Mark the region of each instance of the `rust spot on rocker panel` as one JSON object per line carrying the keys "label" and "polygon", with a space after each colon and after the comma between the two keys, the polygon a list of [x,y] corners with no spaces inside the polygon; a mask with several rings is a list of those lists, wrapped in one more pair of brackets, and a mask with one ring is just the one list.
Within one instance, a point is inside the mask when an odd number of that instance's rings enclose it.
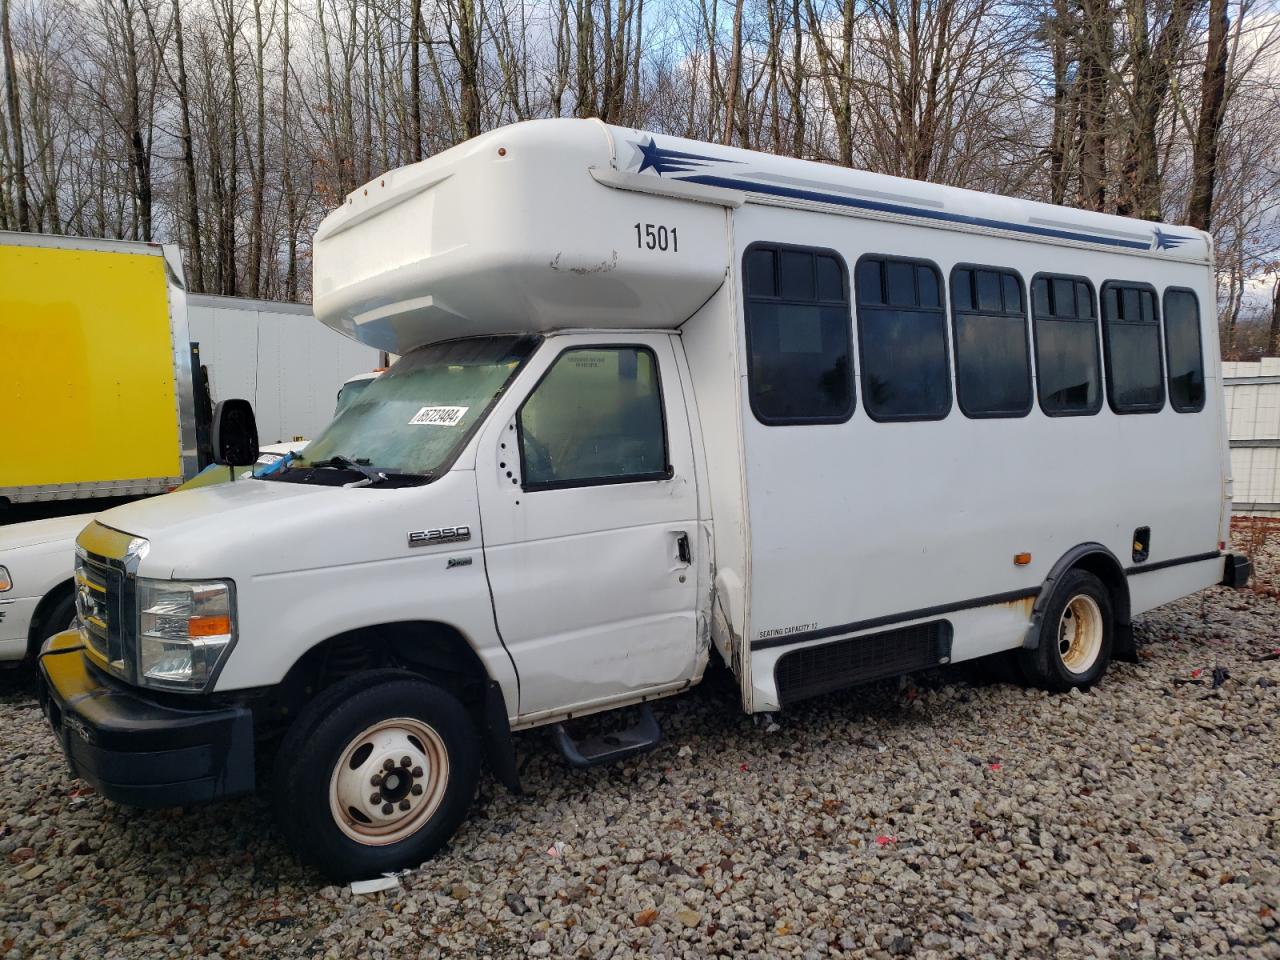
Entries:
{"label": "rust spot on rocker panel", "polygon": [[1008,601],[997,605],[1003,607],[1007,607],[1015,611],[1019,612],[1029,620],[1031,618],[1037,598],[1036,594],[1016,600]]}

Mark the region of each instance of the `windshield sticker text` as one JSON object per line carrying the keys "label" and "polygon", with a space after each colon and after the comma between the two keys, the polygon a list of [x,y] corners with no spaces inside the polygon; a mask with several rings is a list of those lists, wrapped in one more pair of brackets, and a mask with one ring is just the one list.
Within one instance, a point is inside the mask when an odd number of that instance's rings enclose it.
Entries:
{"label": "windshield sticker text", "polygon": [[466,414],[470,407],[454,406],[428,406],[420,409],[409,421],[409,425],[456,426]]}

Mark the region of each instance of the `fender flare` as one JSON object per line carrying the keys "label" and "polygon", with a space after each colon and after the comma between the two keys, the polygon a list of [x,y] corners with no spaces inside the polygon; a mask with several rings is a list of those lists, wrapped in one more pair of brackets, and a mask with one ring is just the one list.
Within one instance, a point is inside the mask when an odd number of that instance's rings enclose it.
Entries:
{"label": "fender flare", "polygon": [[[1070,549],[1056,562],[1045,579],[1033,607],[1030,622],[1021,646],[1022,650],[1036,650],[1038,646],[1044,612],[1052,598],[1057,582],[1071,569],[1082,567],[1096,573],[1100,573],[1112,596],[1116,635],[1114,654],[1118,659],[1137,660],[1133,639],[1127,578],[1123,566],[1107,547],[1097,542],[1081,543]],[[1097,558],[1088,564],[1080,562],[1091,558]]]}

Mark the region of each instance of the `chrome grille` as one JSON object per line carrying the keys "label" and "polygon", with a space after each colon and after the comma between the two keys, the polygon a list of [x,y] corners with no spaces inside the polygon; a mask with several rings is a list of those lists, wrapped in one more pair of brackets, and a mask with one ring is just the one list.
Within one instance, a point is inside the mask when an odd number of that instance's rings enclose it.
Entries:
{"label": "chrome grille", "polygon": [[82,636],[87,646],[103,660],[109,663],[120,660],[119,632],[119,618],[120,596],[118,574],[106,566],[86,557],[77,557],[75,578],[76,592],[76,609]]}
{"label": "chrome grille", "polygon": [[106,526],[95,520],[81,531],[76,543],[76,601],[78,617],[87,655],[104,669],[132,683],[136,656],[136,574],[138,565],[149,549],[148,541]]}

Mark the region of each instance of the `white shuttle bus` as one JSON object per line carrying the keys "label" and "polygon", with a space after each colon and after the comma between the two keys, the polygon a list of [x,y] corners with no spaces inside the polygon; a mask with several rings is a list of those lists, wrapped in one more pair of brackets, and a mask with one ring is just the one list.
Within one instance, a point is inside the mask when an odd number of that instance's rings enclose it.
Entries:
{"label": "white shuttle bus", "polygon": [[[451,837],[472,801],[482,763],[518,790],[512,732],[546,724],[573,765],[610,761],[651,747],[661,736],[648,702],[695,686],[714,657],[734,675],[744,711],[779,711],[803,698],[900,673],[1003,653],[1029,682],[1059,692],[1096,683],[1114,657],[1133,657],[1132,617],[1214,584],[1243,585],[1249,563],[1225,552],[1231,503],[1210,240],[1204,233],[671,138],[585,120],[543,120],[499,129],[356,189],[316,233],[314,307],[320,321],[400,359],[286,466],[268,477],[138,502],[103,513],[78,539],[79,628],[51,638],[41,657],[45,706],[74,772],[114,801],[139,806],[188,804],[252,791],[266,769],[283,830],[298,852],[338,879],[421,863]],[[234,460],[257,442],[249,423],[232,415],[220,423],[219,451]],[[567,720],[630,707],[586,735]]]}

